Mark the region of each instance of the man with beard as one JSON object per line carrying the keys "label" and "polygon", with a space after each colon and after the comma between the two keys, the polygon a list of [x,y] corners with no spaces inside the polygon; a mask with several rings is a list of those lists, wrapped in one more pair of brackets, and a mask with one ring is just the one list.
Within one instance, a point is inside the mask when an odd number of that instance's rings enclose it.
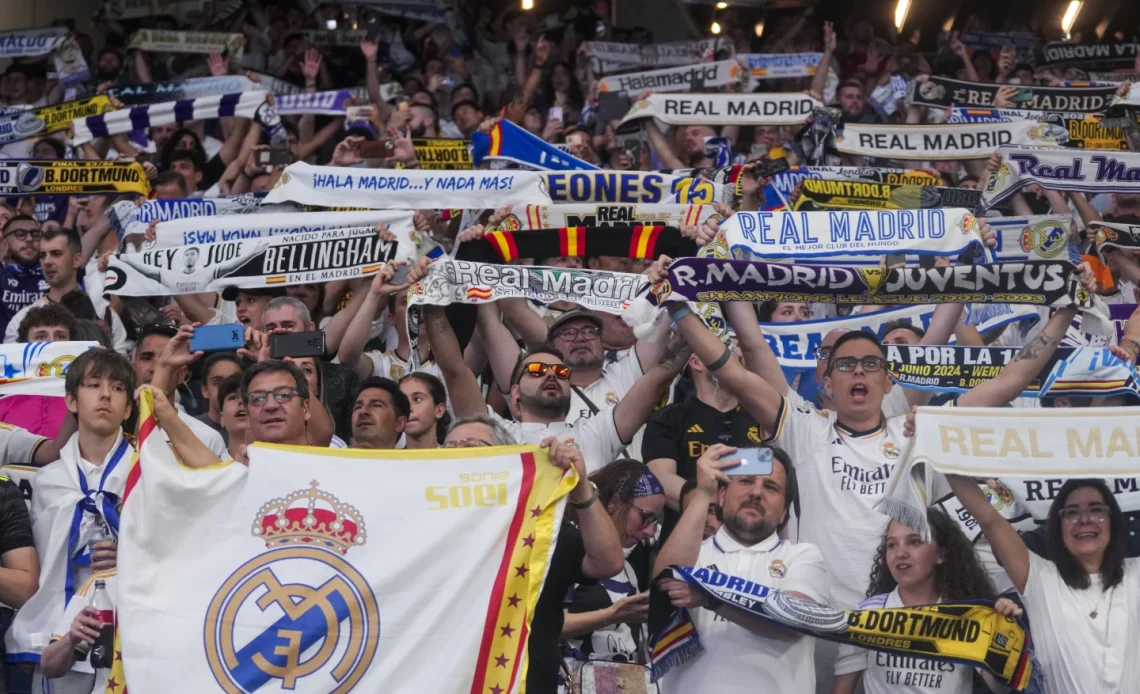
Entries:
{"label": "man with beard", "polygon": [[[797,494],[796,474],[790,458],[783,450],[773,449],[772,469],[769,475],[731,475],[737,449],[716,443],[698,460],[696,488],[684,513],[654,563],[654,576],[673,565],[709,569],[783,591],[786,595],[823,604],[829,603],[829,578],[820,551],[815,545],[784,542],[777,534],[787,524],[789,509]],[[814,640],[726,607],[723,603],[714,604],[683,580],[667,579],[660,584],[675,608],[687,608],[706,653],[668,671],[663,689],[673,692],[704,692],[730,694],[760,691],[793,694],[815,691]],[[723,510],[720,529],[710,539],[701,541],[710,504],[718,502]]]}
{"label": "man with beard", "polygon": [[411,112],[411,118],[409,122],[409,130],[411,137],[418,138],[435,138],[439,136],[437,126],[438,118],[436,109],[429,105],[414,103],[410,106]]}
{"label": "man with beard", "polygon": [[48,291],[48,285],[44,278],[39,262],[40,247],[42,232],[40,225],[32,216],[18,215],[10,218],[3,228],[3,238],[6,244],[9,261],[2,266],[2,277],[3,295],[0,304],[0,316],[6,325],[10,322],[14,315],[27,306],[39,300]]}

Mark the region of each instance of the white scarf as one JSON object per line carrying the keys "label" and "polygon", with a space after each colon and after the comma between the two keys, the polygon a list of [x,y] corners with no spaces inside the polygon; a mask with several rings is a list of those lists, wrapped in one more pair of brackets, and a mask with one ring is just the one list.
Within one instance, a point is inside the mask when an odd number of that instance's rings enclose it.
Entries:
{"label": "white scarf", "polygon": [[706,94],[659,94],[655,93],[636,103],[622,119],[622,123],[641,118],[654,118],[662,122],[673,125],[701,124],[706,125],[802,125],[815,108],[822,108],[822,104],[813,97],[800,93]]}
{"label": "white scarf", "polygon": [[215,217],[240,214],[296,212],[298,207],[290,203],[275,205],[264,205],[260,194],[243,194],[234,196],[213,198],[165,199],[148,200],[139,205],[131,200],[124,200],[114,204],[106,213],[119,238],[134,234],[144,234],[151,221],[157,220],[163,222],[194,217]]}
{"label": "white scarf", "polygon": [[319,166],[299,162],[288,166],[276,185],[263,200],[268,203],[291,202],[328,207],[363,207],[373,209],[437,209],[440,205],[464,209],[485,209],[508,205],[601,202],[634,204],[647,203],[709,203],[726,199],[725,187],[697,179],[675,177],[655,172],[615,171],[565,171],[543,172],[515,171],[481,171],[448,172]]}
{"label": "white scarf", "polygon": [[140,29],[132,35],[129,47],[151,52],[206,54],[214,52],[224,53],[228,51],[231,57],[239,58],[243,51],[243,35],[239,33],[230,33],[187,31],[175,31],[151,29]]}
{"label": "white scarf", "polygon": [[674,66],[686,65],[701,61],[720,50],[732,48],[730,42],[724,38],[714,38],[695,41],[683,41],[645,45],[625,43],[597,41],[585,42],[579,47],[579,58],[583,58],[582,65],[588,63],[595,75],[605,74],[624,70],[649,67]]}
{"label": "white scarf", "polygon": [[1053,125],[1029,121],[1014,121],[1006,123],[987,123],[956,125],[869,125],[850,123],[843,125],[842,132],[836,134],[836,146],[840,152],[886,159],[911,160],[944,160],[988,158],[1000,147],[1007,145],[1043,147],[1060,147],[1060,134],[1065,132]]}
{"label": "white scarf", "polygon": [[1045,189],[1082,192],[1140,194],[1140,153],[1063,149],[1044,149],[1004,146],[1000,148],[1002,164],[985,182],[983,200],[987,206],[992,207],[1027,185],[1035,183]]}
{"label": "white scarf", "polygon": [[759,79],[798,78],[815,75],[822,58],[822,53],[794,53],[792,54],[738,54],[737,58],[743,61],[750,72],[752,78]]}
{"label": "white scarf", "polygon": [[55,342],[51,343],[8,343],[0,345],[0,356],[3,360],[5,367],[0,378],[0,395],[29,394],[64,397],[64,382],[67,368],[78,355],[99,345],[95,342]]}
{"label": "white scarf", "polygon": [[725,60],[699,64],[633,73],[628,73],[604,78],[599,81],[599,90],[603,92],[625,91],[631,94],[636,94],[646,89],[661,93],[693,91],[694,83],[699,81],[707,88],[719,87],[739,82],[747,74],[736,60]]}
{"label": "white scarf", "polygon": [[812,259],[840,255],[872,256],[875,263],[884,254],[904,253],[949,256],[959,254],[972,244],[982,243],[976,218],[965,209],[945,208],[924,210],[881,210],[790,212],[738,212],[723,222],[721,228],[732,257],[738,259]]}
{"label": "white scarf", "polygon": [[74,120],[72,144],[79,145],[100,137],[124,133],[139,129],[191,120],[211,119],[227,117],[254,118],[260,110],[271,109],[266,100],[268,93],[264,91],[252,91],[239,94],[220,95],[200,97],[190,100],[144,105]]}
{"label": "white scarf", "polygon": [[419,254],[407,234],[396,234],[397,242],[387,242],[378,238],[374,225],[339,229],[162,249],[111,257],[106,277],[105,293],[132,296],[152,296],[221,291],[228,288],[259,288],[357,278],[374,274],[389,260],[414,260]]}
{"label": "white scarf", "polygon": [[66,27],[51,27],[53,28],[16,30],[0,33],[0,58],[6,59],[16,57],[45,55],[58,49],[67,38],[68,31]]}
{"label": "white scarf", "polygon": [[[117,537],[119,509],[126,479],[134,456],[134,448],[121,432],[97,473],[88,477],[83,474],[78,433],[72,436],[61,450],[59,460],[42,469],[35,477],[31,513],[35,543],[40,563],[40,582],[38,590],[19,611],[6,637],[8,657],[38,660],[38,655],[46,646],[63,613],[69,595],[68,586],[73,591],[81,587],[74,580],[72,557],[78,557],[77,565],[90,564],[87,546],[98,530],[105,526]],[[77,516],[78,505],[86,501],[86,508]]]}
{"label": "white scarf", "polygon": [[144,250],[167,248],[294,234],[303,234],[350,227],[373,226],[382,223],[399,236],[409,238],[416,233],[412,221],[413,211],[388,211],[287,213],[243,215],[230,215],[222,217],[194,217],[162,222],[156,225],[156,240],[152,243],[144,243]]}

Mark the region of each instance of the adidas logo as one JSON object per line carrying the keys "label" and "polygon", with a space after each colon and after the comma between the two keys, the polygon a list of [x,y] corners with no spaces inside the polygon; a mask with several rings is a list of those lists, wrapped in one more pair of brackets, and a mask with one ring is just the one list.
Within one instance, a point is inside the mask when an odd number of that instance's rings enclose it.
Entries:
{"label": "adidas logo", "polygon": [[688,433],[704,433],[702,428],[699,425],[695,424],[688,429]]}

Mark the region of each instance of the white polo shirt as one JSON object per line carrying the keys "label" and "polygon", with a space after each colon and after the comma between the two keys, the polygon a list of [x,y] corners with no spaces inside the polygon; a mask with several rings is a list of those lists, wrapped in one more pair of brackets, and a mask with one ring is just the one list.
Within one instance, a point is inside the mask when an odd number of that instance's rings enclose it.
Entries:
{"label": "white polo shirt", "polygon": [[[661,690],[669,694],[691,692],[706,694],[802,694],[815,691],[814,639],[788,630],[786,639],[758,635],[706,609],[694,609],[690,614],[704,650],[702,654],[668,672]],[[702,543],[696,568],[708,568],[777,589],[799,592],[822,604],[829,604],[829,580],[822,556],[814,545],[790,543],[780,539],[776,533],[756,545],[746,547],[734,540],[723,526],[716,534]]]}
{"label": "white polo shirt", "polygon": [[614,420],[614,407],[605,407],[594,417],[578,419],[572,423],[561,421],[547,424],[534,422],[524,423],[505,420],[493,412],[489,412],[510,434],[518,444],[537,444],[548,437],[554,437],[565,443],[575,445],[581,450],[588,475],[616,460],[619,451],[626,445],[621,441]]}

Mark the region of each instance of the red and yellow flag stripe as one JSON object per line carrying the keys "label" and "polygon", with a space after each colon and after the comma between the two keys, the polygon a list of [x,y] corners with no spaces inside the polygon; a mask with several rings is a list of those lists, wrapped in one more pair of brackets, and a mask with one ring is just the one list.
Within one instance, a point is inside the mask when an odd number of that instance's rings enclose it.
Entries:
{"label": "red and yellow flag stripe", "polygon": [[487,233],[485,237],[489,241],[500,257],[503,262],[508,262],[519,257],[517,246],[512,232],[506,232],[497,231]]}
{"label": "red and yellow flag stripe", "polygon": [[559,239],[560,257],[576,257],[586,255],[586,227],[566,227],[559,230]]}
{"label": "red and yellow flag stripe", "polygon": [[633,228],[630,242],[629,253],[629,258],[655,258],[655,245],[662,231],[666,227],[660,226],[638,226]]}

